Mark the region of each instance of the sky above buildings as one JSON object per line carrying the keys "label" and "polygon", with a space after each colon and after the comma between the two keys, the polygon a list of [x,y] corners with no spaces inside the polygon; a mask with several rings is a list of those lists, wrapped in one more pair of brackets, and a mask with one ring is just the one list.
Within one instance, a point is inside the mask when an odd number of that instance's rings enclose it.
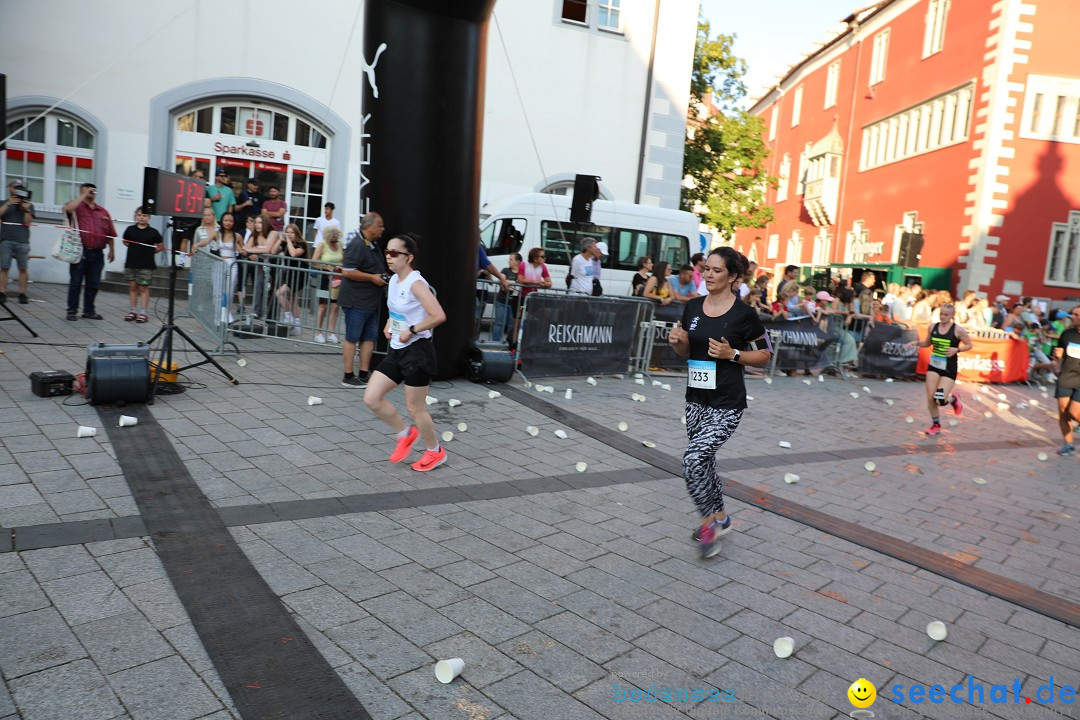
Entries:
{"label": "sky above buildings", "polygon": [[778,75],[782,75],[790,65],[815,48],[815,43],[824,42],[839,25],[841,20],[857,9],[870,4],[869,0],[736,0],[701,0],[702,15],[711,23],[711,36],[721,33],[737,35],[734,51],[748,63],[746,81],[749,92],[747,106],[754,99],[764,94],[764,89],[776,83]]}

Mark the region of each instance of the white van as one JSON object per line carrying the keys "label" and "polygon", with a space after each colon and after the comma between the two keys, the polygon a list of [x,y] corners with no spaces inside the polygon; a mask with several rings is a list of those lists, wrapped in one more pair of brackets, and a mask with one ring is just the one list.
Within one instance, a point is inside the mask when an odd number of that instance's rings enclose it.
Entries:
{"label": "white van", "polygon": [[632,276],[637,270],[637,259],[642,256],[651,256],[655,262],[668,261],[676,275],[680,266],[690,262],[691,248],[698,248],[699,219],[689,212],[601,200],[594,201],[591,224],[574,224],[569,221],[571,196],[535,193],[515,196],[496,206],[480,225],[480,241],[493,264],[500,269],[506,267],[509,253],[518,252],[526,262],[530,249],[537,247],[543,248],[554,288],[564,288],[572,257],[580,251],[580,240],[589,237],[608,243],[609,255],[603,259],[601,279],[605,296],[629,295]]}

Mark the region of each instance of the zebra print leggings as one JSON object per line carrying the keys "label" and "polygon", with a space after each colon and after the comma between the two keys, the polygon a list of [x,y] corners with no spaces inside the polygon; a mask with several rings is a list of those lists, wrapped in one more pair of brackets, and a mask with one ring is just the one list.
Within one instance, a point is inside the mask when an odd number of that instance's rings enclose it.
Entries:
{"label": "zebra print leggings", "polygon": [[683,458],[683,472],[688,491],[702,518],[724,511],[722,484],[716,468],[716,453],[735,431],[742,417],[743,410],[717,409],[687,401],[686,410],[688,445]]}

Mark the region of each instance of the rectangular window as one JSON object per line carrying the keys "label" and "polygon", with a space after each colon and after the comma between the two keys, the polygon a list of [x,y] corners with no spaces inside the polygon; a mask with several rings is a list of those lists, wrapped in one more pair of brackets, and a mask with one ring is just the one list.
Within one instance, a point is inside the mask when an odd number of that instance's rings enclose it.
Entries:
{"label": "rectangular window", "polygon": [[283,142],[288,142],[289,116],[281,113],[274,113],[273,118],[273,140]]}
{"label": "rectangular window", "polygon": [[974,87],[972,83],[864,127],[863,132],[863,152],[859,170],[865,170],[908,158],[967,141],[970,127],[970,117]]}
{"label": "rectangular window", "polygon": [[1027,75],[1023,108],[1019,123],[1021,137],[1075,144],[1080,143],[1080,78],[1037,75]]}
{"label": "rectangular window", "polygon": [[885,78],[885,71],[887,58],[890,30],[886,29],[874,36],[869,84],[874,85],[882,82]]}
{"label": "rectangular window", "polygon": [[946,22],[946,18],[951,0],[929,0],[925,21],[923,59],[939,52],[943,49]]}
{"label": "rectangular window", "polygon": [[82,182],[93,182],[93,160],[88,158],[57,155],[55,169],[55,192],[54,199],[56,204],[63,204],[78,195],[78,187]]}
{"label": "rectangular window", "polygon": [[778,106],[774,104],[771,111],[770,117],[768,138],[770,142],[776,140],[778,117]]}
{"label": "rectangular window", "polygon": [[[485,249],[488,255],[506,255],[510,253],[520,251],[527,228],[527,221],[523,218],[499,218],[491,223],[481,232],[480,243]],[[522,258],[527,261],[527,256]]]}
{"label": "rectangular window", "polygon": [[767,259],[771,260],[776,259],[778,254],[779,234],[771,234],[768,239],[767,254]]}
{"label": "rectangular window", "polygon": [[236,135],[236,127],[237,107],[222,107],[220,111],[219,132],[223,134]]}
{"label": "rectangular window", "polygon": [[1080,211],[1071,211],[1068,217],[1069,222],[1053,223],[1051,227],[1050,244],[1048,251],[1045,282],[1050,285],[1080,288]]}
{"label": "rectangular window", "polygon": [[606,242],[610,242],[611,228],[607,227],[580,225],[574,225],[565,222],[561,223],[548,220],[541,223],[541,246],[545,252],[547,264],[569,265],[572,258],[580,251],[580,241],[586,237],[593,237]]}
{"label": "rectangular window", "polygon": [[289,222],[297,224],[301,229],[303,235],[309,242],[314,240],[314,222],[322,213],[323,199],[323,172],[293,169],[288,204],[288,216]]}
{"label": "rectangular window", "polygon": [[213,107],[206,107],[195,112],[195,132],[209,134],[213,132],[212,126],[213,116]]}
{"label": "rectangular window", "polygon": [[825,95],[824,108],[828,109],[836,105],[837,101],[839,83],[840,77],[841,61],[838,60],[829,65],[827,72],[827,81]]}
{"label": "rectangular window", "polygon": [[565,21],[583,24],[587,24],[588,7],[587,0],[562,0],[562,9],[561,18]]}
{"label": "rectangular window", "polygon": [[1057,136],[1060,134],[1066,102],[1066,97],[1060,94],[1056,99],[1055,109],[1052,128],[1050,134],[1052,136]]}
{"label": "rectangular window", "polygon": [[791,164],[789,155],[785,154],[781,162],[776,193],[776,201],[781,202],[787,199],[789,183],[790,169]]}
{"label": "rectangular window", "polygon": [[805,195],[805,189],[809,171],[808,162],[808,155],[812,144],[807,143],[800,155],[796,173],[797,183],[797,195]]}
{"label": "rectangular window", "polygon": [[803,95],[803,87],[799,86],[795,91],[793,103],[791,126],[796,127],[800,121],[801,110]]}
{"label": "rectangular window", "polygon": [[597,7],[598,14],[597,19],[597,26],[602,29],[617,31],[621,30],[621,17],[620,0],[598,0]]}

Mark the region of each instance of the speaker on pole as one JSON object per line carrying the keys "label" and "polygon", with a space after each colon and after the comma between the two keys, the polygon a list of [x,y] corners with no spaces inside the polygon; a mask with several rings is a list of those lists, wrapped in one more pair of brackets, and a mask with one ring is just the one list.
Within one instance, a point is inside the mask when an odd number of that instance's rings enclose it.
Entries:
{"label": "speaker on pole", "polygon": [[920,233],[904,232],[901,238],[898,256],[897,264],[902,267],[917,267],[920,265],[921,253],[924,243],[924,236]]}
{"label": "speaker on pole", "polygon": [[598,182],[601,176],[577,174],[575,178],[575,182],[570,215],[570,221],[574,223],[590,223],[592,210],[594,201],[599,197],[599,189]]}

